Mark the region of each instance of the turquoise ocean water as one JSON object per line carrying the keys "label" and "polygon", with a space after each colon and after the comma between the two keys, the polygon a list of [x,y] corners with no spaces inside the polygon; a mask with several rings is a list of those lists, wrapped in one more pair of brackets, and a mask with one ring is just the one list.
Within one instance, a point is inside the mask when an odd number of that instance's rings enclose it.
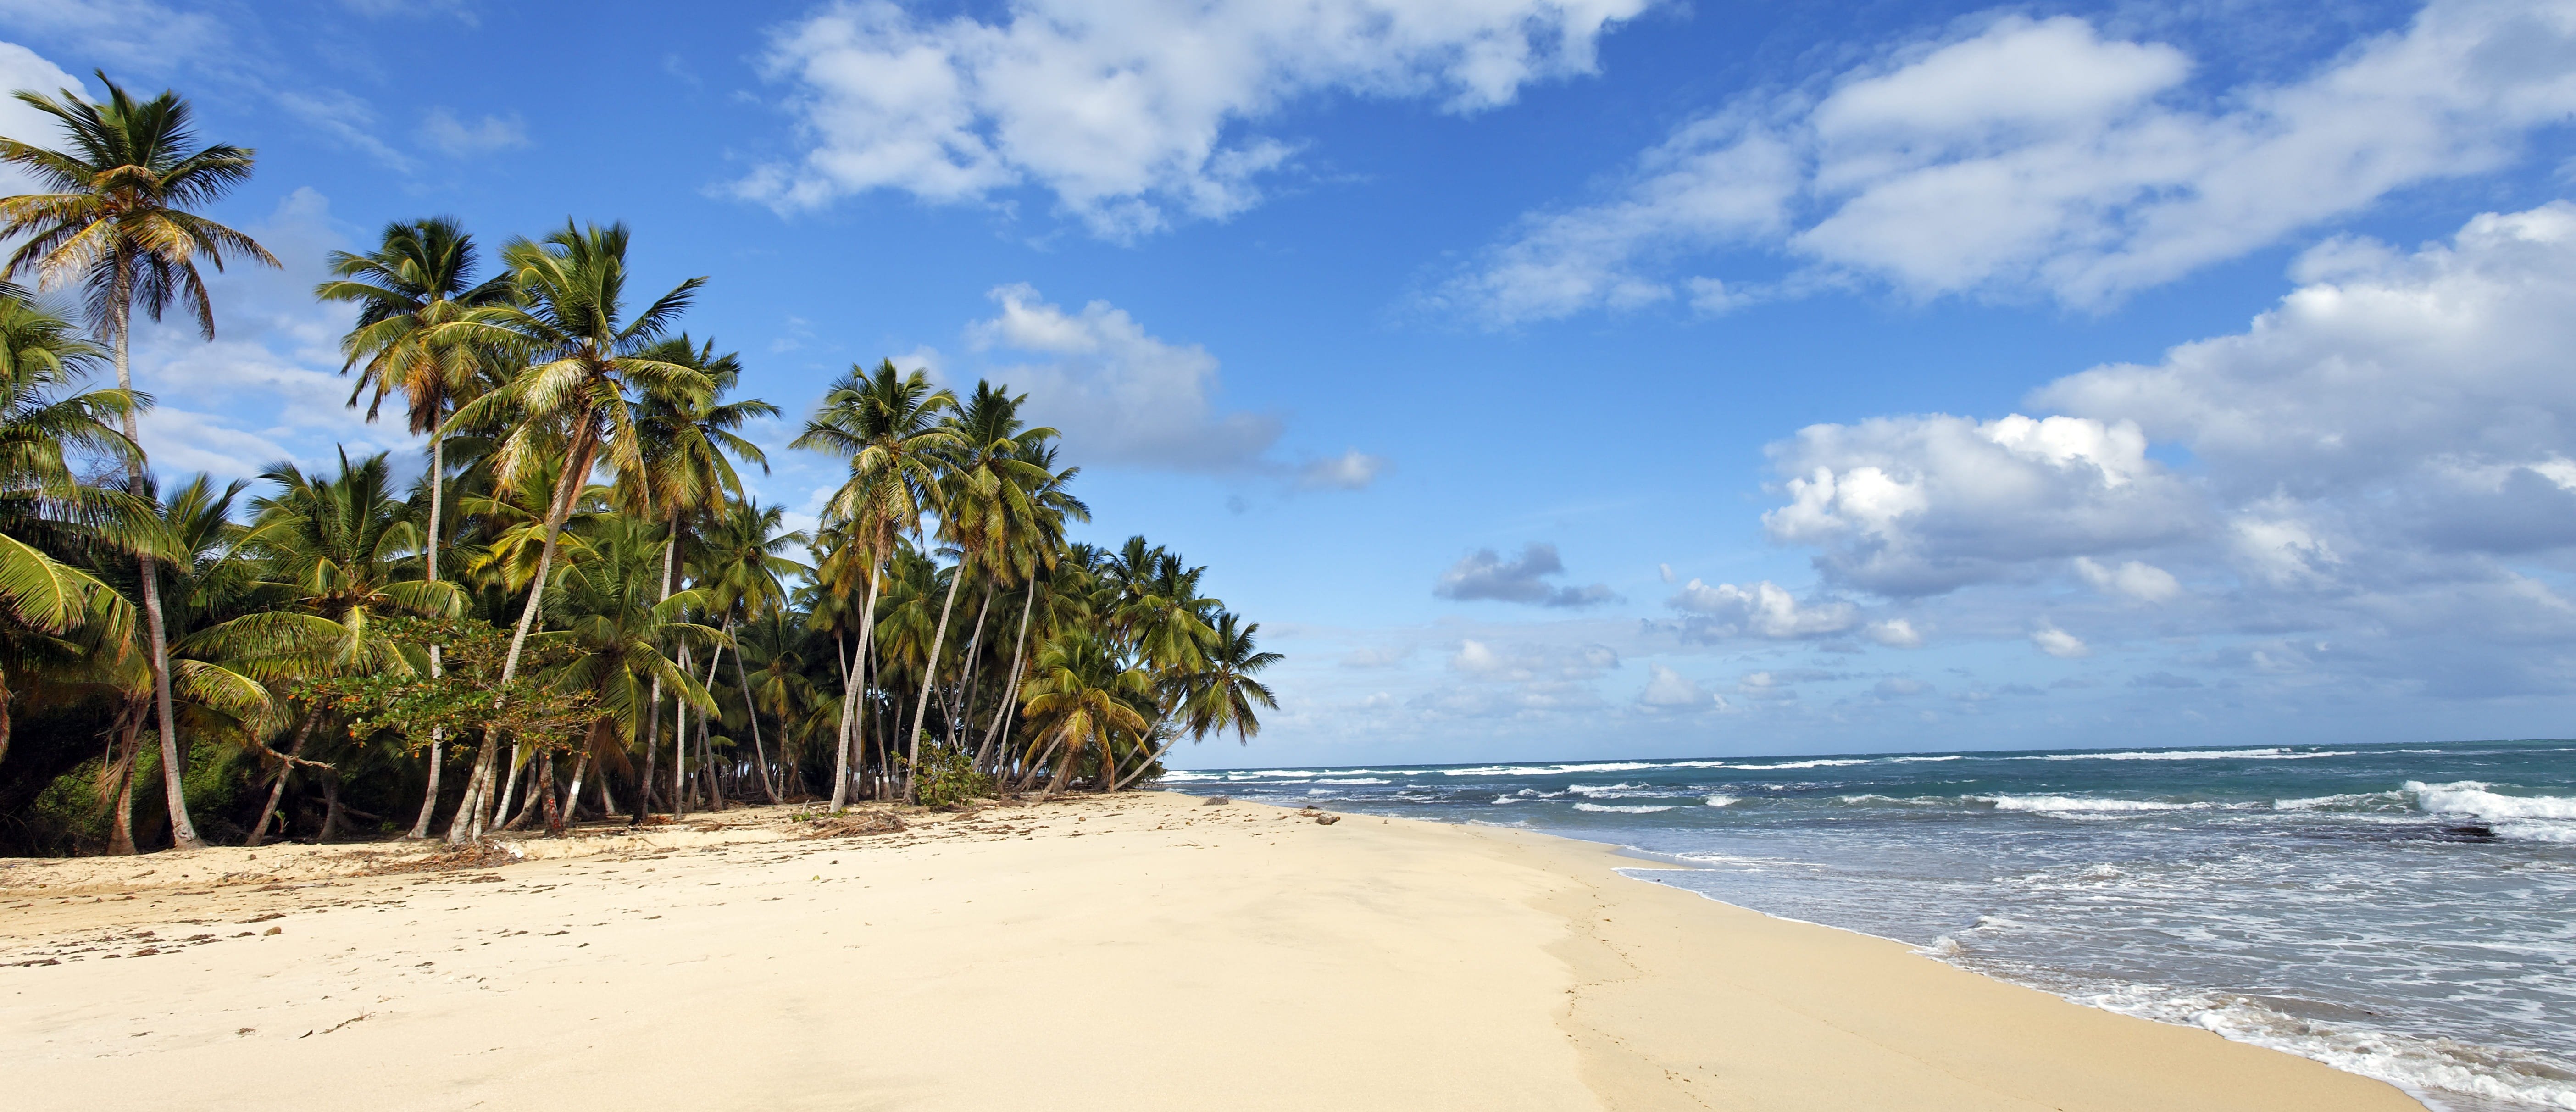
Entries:
{"label": "turquoise ocean water", "polygon": [[2576,741],[2171,750],[1936,753],[1174,773],[1166,785],[1187,792],[1443,821],[1503,824],[1620,845],[1703,868],[1656,879],[1763,912],[1894,938],[1954,964],[2116,1011],[2202,1027],[2395,1082],[2436,1108],[2468,1112],[2576,1109]]}

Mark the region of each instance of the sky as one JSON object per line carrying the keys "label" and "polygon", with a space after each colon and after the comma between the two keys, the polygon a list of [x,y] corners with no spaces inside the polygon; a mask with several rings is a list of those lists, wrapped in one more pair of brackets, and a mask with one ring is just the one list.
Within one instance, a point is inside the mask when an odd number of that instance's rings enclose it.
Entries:
{"label": "sky", "polygon": [[[1174,764],[1207,767],[2150,745],[2334,744],[2567,735],[2576,673],[2576,1],[2033,3],[1465,0],[572,4],[358,0],[0,0],[0,76],[14,88],[178,88],[197,104],[204,138],[257,148],[258,175],[213,214],[256,235],[284,264],[221,277],[215,342],[172,327],[137,334],[146,444],[163,474],[255,475],[275,461],[419,447],[349,408],[335,346],[349,315],[309,299],[328,251],[366,248],[385,222],[451,214],[490,245],[587,221],[629,223],[643,294],[708,275],[686,329],[744,357],[744,391],[782,406],[753,493],[810,522],[839,464],[785,448],[830,377],[887,358],[958,387],[1005,382],[1063,436],[1103,545],[1140,533],[1183,554],[1284,660],[1260,737],[1184,746]],[[42,118],[0,105],[0,135],[49,141]]]}

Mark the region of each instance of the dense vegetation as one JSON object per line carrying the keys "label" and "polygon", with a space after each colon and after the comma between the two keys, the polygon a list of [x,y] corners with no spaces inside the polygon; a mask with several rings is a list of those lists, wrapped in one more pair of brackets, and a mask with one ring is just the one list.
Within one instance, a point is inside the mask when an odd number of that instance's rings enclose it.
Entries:
{"label": "dense vegetation", "polygon": [[0,156],[49,191],[0,199],[0,236],[15,244],[0,291],[0,849],[24,853],[106,852],[286,838],[448,837],[758,801],[896,799],[939,805],[1000,791],[1120,790],[1155,778],[1178,740],[1255,733],[1272,696],[1255,675],[1278,658],[1202,587],[1204,570],[1138,536],[1112,551],[1068,540],[1068,525],[1090,520],[1052,429],[1028,424],[1024,396],[985,382],[964,399],[888,362],[833,381],[793,446],[846,459],[849,471],[812,536],[783,529],[781,509],[747,498],[739,469],[768,463],[741,430],[778,407],[737,397],[741,359],[680,329],[701,277],[647,299],[628,289],[626,227],[575,224],[486,252],[453,220],[391,224],[373,251],[334,254],[316,296],[353,310],[344,345],[353,406],[404,423],[427,442],[417,482],[381,453],[311,471],[280,461],[253,483],[154,475],[128,358],[132,317],[179,309],[211,340],[216,320],[202,268],[277,262],[251,238],[197,213],[250,177],[253,151],[195,141],[183,98],[136,99],[101,76],[110,96],[16,94],[61,125],[60,146],[0,138]]}

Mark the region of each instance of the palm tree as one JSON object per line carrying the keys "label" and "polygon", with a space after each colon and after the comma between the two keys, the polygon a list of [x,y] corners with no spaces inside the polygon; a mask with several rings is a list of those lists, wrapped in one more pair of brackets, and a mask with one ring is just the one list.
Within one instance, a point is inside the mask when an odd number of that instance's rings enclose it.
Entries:
{"label": "palm tree", "polygon": [[1283,658],[1280,653],[1259,651],[1255,642],[1260,623],[1243,623],[1235,613],[1220,613],[1205,652],[1205,667],[1173,676],[1171,699],[1180,721],[1165,743],[1140,764],[1119,787],[1141,778],[1185,732],[1194,740],[1232,729],[1242,744],[1261,730],[1255,707],[1277,709],[1276,694],[1254,677]]}
{"label": "palm tree", "polygon": [[1035,445],[1059,435],[1052,427],[1027,428],[1016,412],[1026,395],[1013,396],[987,382],[981,382],[970,401],[954,410],[946,425],[955,439],[941,476],[946,491],[938,501],[944,534],[957,546],[961,561],[950,581],[930,645],[908,743],[904,795],[907,802],[912,801],[925,717],[936,682],[938,663],[957,592],[973,567],[1006,564],[1014,554],[1012,539],[1037,527],[1038,509],[1031,496],[1053,478],[1047,470],[1023,458],[1023,443]]}
{"label": "palm tree", "polygon": [[1115,744],[1121,733],[1139,737],[1151,728],[1140,708],[1151,700],[1151,680],[1144,670],[1123,665],[1120,650],[1113,640],[1090,630],[1071,631],[1049,643],[1040,653],[1024,710],[1042,724],[1032,742],[1031,768],[1045,761],[1050,753],[1055,753],[1055,771],[1048,793],[1061,792],[1084,748],[1099,749],[1104,787],[1115,783]]}
{"label": "palm tree", "polygon": [[958,446],[958,437],[939,420],[958,403],[952,392],[932,388],[923,371],[900,372],[886,359],[872,374],[855,365],[829,389],[793,447],[823,451],[849,459],[850,475],[827,506],[826,521],[843,529],[845,544],[857,550],[865,563],[843,565],[855,572],[864,567],[868,598],[861,610],[860,638],[845,683],[832,806],[836,811],[847,803],[850,751],[861,702],[863,669],[875,626],[876,601],[886,566],[893,557],[898,537],[917,532],[921,514],[937,507],[944,464],[940,453]]}
{"label": "palm tree", "polygon": [[[373,386],[366,419],[374,421],[385,398],[398,391],[405,396],[410,432],[429,435],[429,514],[425,529],[427,581],[438,582],[446,471],[444,421],[459,403],[487,389],[490,360],[472,344],[431,342],[432,332],[472,309],[498,304],[512,294],[506,280],[473,281],[478,262],[473,240],[456,221],[441,217],[385,226],[378,249],[364,255],[334,251],[328,259],[334,279],[318,284],[314,292],[320,300],[356,303],[358,319],[343,340],[344,373],[358,372],[349,403],[352,407]],[[433,735],[423,803],[409,837],[427,838],[440,786],[443,744]],[[433,677],[442,673],[441,649],[431,646],[429,660]]]}
{"label": "palm tree", "polygon": [[[337,477],[307,475],[291,462],[275,463],[261,478],[279,485],[276,493],[254,500],[255,519],[237,544],[263,568],[259,584],[281,604],[237,616],[182,643],[183,651],[203,647],[261,680],[278,683],[332,676],[412,673],[412,665],[395,642],[376,629],[374,619],[391,614],[453,616],[462,612],[462,593],[451,583],[410,577],[423,540],[404,502],[396,497],[385,454],[378,454],[353,463],[343,450]],[[288,749],[280,755],[268,802],[253,830],[251,844],[259,843],[320,712],[309,709]]]}
{"label": "palm tree", "polygon": [[1079,467],[1056,469],[1056,448],[1052,442],[1039,442],[1023,436],[1021,448],[1026,461],[1047,477],[1030,492],[1031,515],[1011,529],[1000,541],[1008,556],[999,565],[1024,582],[1023,610],[1014,641],[1012,660],[994,717],[978,750],[976,765],[980,769],[996,751],[1008,751],[1007,731],[1015,712],[1032,617],[1037,609],[1040,571],[1052,572],[1066,548],[1066,520],[1090,521],[1089,506],[1070,493],[1070,483],[1079,473]]}
{"label": "palm tree", "polygon": [[[777,611],[785,602],[784,578],[811,570],[781,554],[784,550],[808,543],[804,533],[783,531],[784,508],[747,501],[729,503],[705,534],[699,580],[711,611],[722,616],[723,631],[731,637],[738,618],[748,619]],[[734,654],[755,748],[755,759],[765,796],[773,804],[781,801],[770,776],[747,668],[739,646]]]}
{"label": "palm tree", "polygon": [[[662,593],[647,555],[655,546],[649,524],[627,519],[600,543],[601,557],[568,569],[559,588],[566,629],[537,634],[536,642],[569,651],[569,658],[542,677],[552,689],[593,695],[597,714],[589,739],[592,755],[637,736],[637,723],[658,712],[646,695],[670,686],[683,703],[711,712],[716,704],[705,688],[669,655],[666,645],[696,640],[723,646],[728,638],[718,630],[683,620],[690,609],[706,604],[698,590]],[[551,748],[541,751],[537,784],[546,794],[549,828],[555,826],[552,797]]]}
{"label": "palm tree", "polygon": [[[460,408],[443,427],[451,429],[487,424],[506,427],[495,454],[498,480],[506,484],[531,464],[560,458],[537,571],[512,637],[499,682],[505,688],[514,681],[526,640],[537,621],[564,520],[603,451],[621,471],[642,466],[630,388],[671,393],[712,391],[702,372],[642,354],[669,331],[705,278],[688,279],[629,318],[625,304],[629,234],[624,225],[578,227],[570,223],[542,242],[515,240],[504,249],[504,264],[517,295],[506,303],[468,310],[459,320],[429,330],[432,343],[481,343],[518,355],[526,364],[501,386]],[[459,818],[448,837],[457,842],[478,833],[491,797],[494,741],[487,732]]]}
{"label": "palm tree", "polygon": [[[777,416],[776,406],[756,399],[728,403],[718,400],[739,382],[742,367],[737,353],[716,354],[712,340],[695,346],[686,333],[645,350],[645,357],[691,368],[703,375],[710,389],[645,389],[636,410],[635,429],[641,447],[631,467],[620,467],[618,492],[625,511],[647,521],[658,515],[666,520],[661,582],[664,596],[676,588],[680,567],[676,561],[690,517],[709,512],[728,496],[740,497],[743,488],[729,456],[757,463],[767,472],[766,454],[735,431],[753,418]],[[675,753],[685,745],[686,711],[683,705],[675,722]],[[647,733],[649,746],[659,731],[659,692],[652,697],[653,719]],[[674,759],[674,801],[678,800],[686,762]],[[681,668],[691,667],[683,645]]]}
{"label": "palm tree", "polygon": [[[213,313],[198,266],[200,260],[220,271],[228,251],[274,267],[277,261],[251,237],[189,211],[210,204],[249,178],[255,152],[223,143],[196,148],[189,105],[170,90],[139,103],[102,73],[97,75],[110,94],[105,104],[88,101],[78,90],[63,89],[58,99],[22,89],[15,97],[59,121],[71,146],[68,152],[42,148],[14,138],[0,138],[0,160],[31,175],[51,191],[0,199],[0,239],[22,239],[4,274],[10,280],[32,271],[46,288],[79,282],[93,327],[111,344],[119,389],[131,392],[130,333],[132,310],[139,305],[157,322],[174,299],[184,301],[205,339],[214,338]],[[162,771],[176,849],[203,846],[186,811],[170,688],[167,640],[156,569],[148,559],[139,565],[163,758]],[[126,458],[130,492],[140,495],[146,487],[140,452]],[[140,443],[132,407],[121,413],[126,440]]]}
{"label": "palm tree", "polygon": [[[123,391],[78,391],[74,388],[98,349],[74,336],[70,324],[11,289],[0,288],[0,617],[10,637],[60,635],[94,620],[104,620],[103,642],[119,646],[127,639],[132,610],[123,597],[88,573],[46,551],[90,547],[101,540],[124,551],[153,550],[150,508],[128,492],[81,487],[66,460],[67,447],[117,458],[135,453],[131,442],[106,423],[131,405],[131,396]],[[11,690],[5,670],[0,672],[0,759],[5,759],[11,735]]]}

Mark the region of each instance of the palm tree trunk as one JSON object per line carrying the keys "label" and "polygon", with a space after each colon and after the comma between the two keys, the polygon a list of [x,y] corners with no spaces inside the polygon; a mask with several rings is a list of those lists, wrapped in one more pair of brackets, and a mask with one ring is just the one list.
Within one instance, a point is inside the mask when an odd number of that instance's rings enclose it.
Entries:
{"label": "palm tree trunk", "polygon": [[[586,425],[576,433],[563,473],[559,475],[547,519],[547,529],[538,565],[510,645],[499,682],[504,692],[514,680],[527,637],[542,611],[542,599],[564,523],[593,462],[595,446],[593,431]],[[476,771],[456,817],[451,822],[448,840],[454,844],[482,835],[489,819],[496,778],[497,737],[487,729],[476,758]]]}
{"label": "palm tree trunk", "polygon": [[512,812],[528,763],[522,760],[526,750],[524,739],[514,739],[509,760],[510,773],[504,784],[496,816],[509,821],[507,825],[514,827],[518,825],[516,819],[524,817],[524,810],[515,816]]}
{"label": "palm tree trunk", "polygon": [[[1031,574],[1025,593],[1023,616],[1016,639],[1013,661],[1001,705],[997,708],[993,724],[988,730],[977,757],[976,767],[982,770],[988,757],[997,757],[996,738],[1004,729],[1006,716],[1010,716],[1021,676],[1026,638],[1034,601],[1035,575]],[[1002,737],[1000,752],[1007,752],[1007,737]]]}
{"label": "palm tree trunk", "polygon": [[860,643],[845,674],[845,687],[836,764],[835,784],[830,809],[837,812],[846,806],[849,791],[851,750],[854,740],[863,741],[863,732],[857,727],[861,720],[860,707],[864,700],[864,678],[863,663],[871,641],[875,622],[875,607],[885,568],[882,562],[870,566],[868,590],[861,618]]}
{"label": "palm tree trunk", "polygon": [[[205,846],[192,825],[184,798],[184,769],[178,746],[170,683],[167,635],[155,561],[147,557],[139,560],[140,580],[147,623],[156,712],[162,755],[162,775],[174,849],[197,849]],[[114,362],[120,390],[132,392],[129,345],[131,303],[121,301],[113,307],[115,335]],[[149,494],[142,458],[138,456],[126,460],[130,491],[139,497]],[[125,438],[140,447],[139,429],[133,406],[121,415]]]}
{"label": "palm tree trunk", "polygon": [[542,796],[543,806],[543,820],[550,835],[560,835],[563,830],[562,815],[558,805],[553,777],[552,750],[548,748],[540,758],[541,768],[536,788]]}
{"label": "palm tree trunk", "polygon": [[[749,684],[741,650],[737,644],[734,651],[737,667],[738,682],[743,692],[749,724],[755,745],[755,763],[765,798],[772,805],[780,803],[780,797],[773,783],[767,762],[758,720],[759,712]],[[728,615],[725,627],[726,635],[730,638],[734,624],[732,616]]]}
{"label": "palm tree trunk", "polygon": [[140,734],[147,709],[129,696],[120,709],[108,759],[102,766],[100,792],[103,803],[110,808],[109,853],[113,855],[132,855],[137,851],[133,840],[132,807],[134,765],[139,755]]}
{"label": "palm tree trunk", "polygon": [[[714,760],[710,732],[714,711],[704,711],[700,716],[698,739],[710,808],[716,811],[723,811],[725,804]],[[711,692],[721,662],[722,648],[719,644],[713,649],[708,673],[702,687]]]}
{"label": "palm tree trunk", "polygon": [[292,758],[299,754],[302,746],[309,737],[317,716],[308,711],[285,752],[286,760],[282,762],[275,776],[265,805],[260,813],[260,819],[251,831],[245,843],[248,847],[257,847],[263,843],[269,823],[275,815],[294,764]]}
{"label": "palm tree trunk", "polygon": [[[674,766],[671,785],[673,818],[675,822],[684,818],[688,804],[686,792],[686,773],[689,764],[687,750],[688,741],[687,718],[689,708],[684,694],[675,693]],[[679,647],[678,662],[681,671],[685,676],[693,669],[689,646],[683,641]]]}
{"label": "palm tree trunk", "polygon": [[1123,790],[1141,777],[1177,743],[1180,736],[1176,735],[1169,739],[1148,758],[1138,764],[1136,770],[1118,782],[1109,790],[1113,792]]}
{"label": "palm tree trunk", "polygon": [[907,737],[907,755],[903,778],[903,798],[906,803],[914,802],[916,786],[914,772],[918,762],[921,737],[925,730],[925,716],[934,687],[940,651],[958,589],[967,573],[966,561],[961,559],[945,597],[941,613],[927,657],[910,733]]}
{"label": "palm tree trunk", "polygon": [[[443,503],[443,438],[433,429],[431,440],[431,503],[426,546],[426,582],[439,582],[439,548]],[[443,765],[443,727],[434,727],[428,753],[427,782],[422,806],[407,839],[420,840],[428,837],[440,791]],[[443,654],[440,646],[432,645],[429,649],[431,675],[434,680],[443,678]]]}
{"label": "palm tree trunk", "polygon": [[[591,754],[586,748],[577,761],[571,777],[569,789],[565,794],[564,812],[566,820],[577,820],[584,775],[591,761]],[[559,835],[563,828],[563,823],[550,818],[550,830]]]}
{"label": "palm tree trunk", "polygon": [[[977,617],[963,655],[956,699],[952,702],[949,718],[953,738],[971,726],[973,687],[978,669],[981,633],[988,615],[993,593],[992,585],[988,583],[982,597]],[[962,737],[957,737],[956,743],[962,752],[963,744]]]}

